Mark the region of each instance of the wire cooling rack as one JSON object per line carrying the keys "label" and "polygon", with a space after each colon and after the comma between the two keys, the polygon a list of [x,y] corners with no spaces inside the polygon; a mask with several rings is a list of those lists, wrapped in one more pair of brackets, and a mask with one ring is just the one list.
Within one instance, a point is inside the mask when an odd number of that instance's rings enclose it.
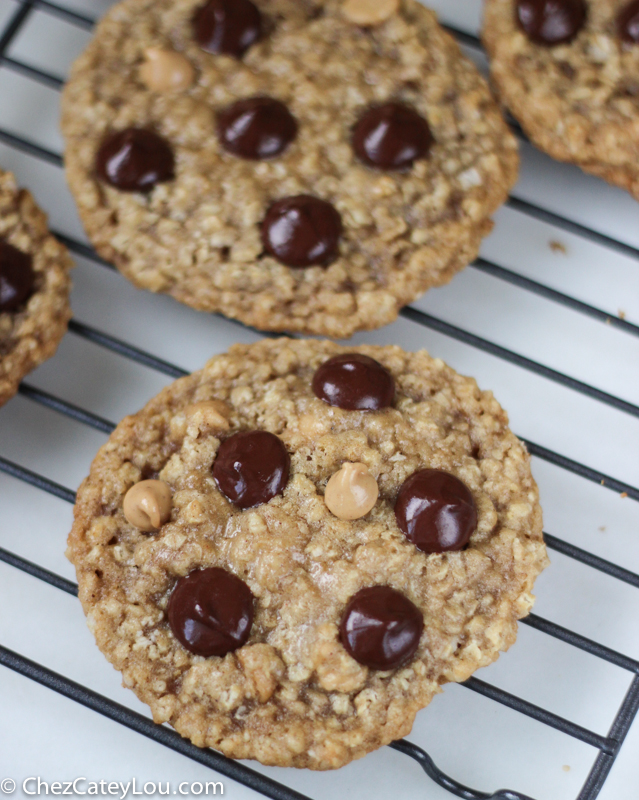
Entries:
{"label": "wire cooling rack", "polygon": [[[626,195],[534,151],[522,136],[522,176],[476,262],[448,287],[433,292],[403,311],[399,323],[354,340],[424,347],[496,391],[528,447],[541,489],[553,565],[538,582],[538,611],[523,621],[517,646],[480,677],[450,688],[419,716],[410,742],[403,740],[335,773],[321,774],[247,766],[193,746],[167,727],[155,725],[131,693],[122,689],[85,630],[74,596],[77,588],[62,554],[76,486],[116,420],[139,407],[163,385],[195,368],[234,341],[255,341],[261,334],[215,315],[198,314],[165,298],[135,291],[87,246],[62,177],[61,143],[57,129],[58,94],[70,63],[87,42],[96,17],[108,7],[102,0],[76,0],[73,6],[38,0],[0,0],[0,162],[30,188],[50,215],[55,232],[76,257],[73,322],[57,356],[22,384],[18,397],[0,411],[0,661],[0,743],[0,771],[18,783],[34,775],[51,780],[132,778],[208,780],[227,777],[226,794],[238,798],[255,796],[248,789],[278,800],[333,797],[462,797],[468,800],[637,799],[639,770],[632,752],[639,737],[634,721],[639,707],[638,587],[639,413],[639,206]],[[433,3],[471,57],[485,68],[477,33],[480,5],[473,0]],[[514,786],[494,793],[468,788],[460,783]],[[414,760],[434,782],[428,783],[404,756]]]}

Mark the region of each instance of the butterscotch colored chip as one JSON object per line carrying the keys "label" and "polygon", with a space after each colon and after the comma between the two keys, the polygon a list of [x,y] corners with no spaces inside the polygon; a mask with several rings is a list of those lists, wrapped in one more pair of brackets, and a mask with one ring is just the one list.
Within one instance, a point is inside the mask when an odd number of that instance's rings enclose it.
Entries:
{"label": "butterscotch colored chip", "polygon": [[132,486],[124,497],[123,506],[123,513],[129,523],[144,532],[149,532],[159,529],[171,516],[171,489],[165,482],[157,480],[144,480]]}
{"label": "butterscotch colored chip", "polygon": [[53,355],[67,329],[67,324],[70,317],[69,296],[71,286],[69,274],[73,265],[66,248],[49,233],[46,215],[35,203],[30,192],[18,188],[13,174],[0,171],[0,406],[14,396],[23,377]]}
{"label": "butterscotch colored chip", "polygon": [[[536,14],[525,14],[524,0],[487,0],[484,7],[484,23],[482,37],[490,58],[491,77],[500,98],[536,145],[554,158],[575,164],[585,171],[623,188],[639,198],[639,40],[636,28],[630,22],[639,7],[628,0],[591,0],[527,4],[538,8]],[[545,26],[539,25],[544,4],[550,17]],[[523,28],[522,19],[527,21],[528,32]],[[543,41],[544,36],[554,41]]]}
{"label": "butterscotch colored chip", "polygon": [[364,464],[347,463],[328,480],[325,493],[325,502],[330,511],[337,517],[344,520],[354,520],[365,516],[374,506],[378,498],[379,490],[375,479]]}
{"label": "butterscotch colored chip", "polygon": [[[481,241],[492,229],[491,216],[507,196],[518,172],[517,146],[482,76],[428,9],[415,0],[254,0],[250,13],[228,37],[238,46],[221,54],[210,51],[222,46],[210,29],[216,19],[202,0],[125,0],[108,11],[83,55],[76,61],[63,95],[62,114],[67,178],[89,237],[100,253],[137,286],[170,295],[194,308],[221,313],[262,329],[346,337],[358,330],[377,328],[396,319],[399,309],[428,289],[445,284],[477,255]],[[159,92],[139,80],[154,65],[144,63],[149,53],[176,51],[194,68],[198,79],[180,91]],[[96,153],[110,154],[106,170],[96,169]]]}
{"label": "butterscotch colored chip", "polygon": [[[140,412],[123,420],[98,454],[78,494],[68,553],[77,570],[80,599],[99,647],[160,723],[168,722],[199,746],[214,748],[233,758],[254,758],[265,764],[326,769],[336,768],[409,733],[416,715],[448,681],[463,681],[514,643],[518,620],[531,610],[533,581],[547,563],[537,491],[524,445],[509,431],[507,416],[493,396],[425,352],[408,353],[396,347],[343,348],[330,342],[282,339],[237,346],[210,361],[204,369],[167,387]],[[426,554],[410,541],[396,522],[395,502],[410,476],[423,469],[447,470],[471,493],[477,512],[476,523],[466,549]],[[313,392],[313,375],[332,357],[355,352],[376,360],[392,375],[396,389],[392,405],[376,410],[350,410],[331,405]],[[151,473],[172,491],[172,518],[156,533],[145,534],[127,522],[122,507],[128,490]],[[327,485],[346,465],[377,482],[378,498],[365,516],[351,520],[338,518],[326,505]],[[215,400],[226,404],[229,430],[220,432],[188,421],[187,408]],[[245,505],[230,491],[234,488],[253,492]]]}
{"label": "butterscotch colored chip", "polygon": [[179,91],[189,89],[195,78],[195,70],[189,61],[181,54],[174,51],[157,48],[149,48],[145,53],[145,61],[140,68],[140,77],[149,89],[160,92]]}
{"label": "butterscotch colored chip", "polygon": [[345,17],[350,21],[356,24],[365,26],[370,25],[376,25],[385,21],[398,11],[400,6],[400,0],[345,0],[342,11]]}

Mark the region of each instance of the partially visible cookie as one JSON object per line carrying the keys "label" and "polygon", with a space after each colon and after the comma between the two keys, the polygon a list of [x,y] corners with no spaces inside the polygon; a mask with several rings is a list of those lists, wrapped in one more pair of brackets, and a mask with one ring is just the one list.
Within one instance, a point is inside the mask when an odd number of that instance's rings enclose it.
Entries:
{"label": "partially visible cookie", "polygon": [[17,187],[14,175],[0,171],[0,405],[10,399],[17,391],[20,382],[25,375],[54,354],[60,341],[67,329],[67,324],[70,317],[69,294],[71,286],[69,272],[73,265],[66,248],[49,233],[46,215],[35,203],[30,193]]}
{"label": "partially visible cookie", "polygon": [[329,342],[283,339],[236,347],[210,361],[203,370],[170,385],[138,413],[123,420],[97,456],[78,493],[68,551],[79,581],[79,596],[98,646],[160,723],[168,722],[199,746],[273,765],[334,769],[410,732],[415,716],[448,681],[463,681],[515,642],[518,620],[531,610],[533,581],[547,564],[538,494],[526,449],[508,428],[508,418],[493,396],[425,352],[408,353],[397,347],[344,348]]}
{"label": "partially visible cookie", "polygon": [[108,12],[84,54],[75,63],[63,97],[66,173],[87,233],[102,256],[116,265],[137,286],[168,294],[198,309],[221,312],[260,329],[303,332],[342,337],[394,321],[400,308],[430,287],[443,285],[476,256],[482,239],[492,228],[491,217],[517,178],[518,149],[483,78],[429,11],[415,0],[125,0]]}
{"label": "partially visible cookie", "polygon": [[536,145],[556,159],[576,164],[581,168],[629,191],[639,198],[639,2],[626,0],[487,0],[484,11],[483,40],[490,57],[491,76],[500,98]]}

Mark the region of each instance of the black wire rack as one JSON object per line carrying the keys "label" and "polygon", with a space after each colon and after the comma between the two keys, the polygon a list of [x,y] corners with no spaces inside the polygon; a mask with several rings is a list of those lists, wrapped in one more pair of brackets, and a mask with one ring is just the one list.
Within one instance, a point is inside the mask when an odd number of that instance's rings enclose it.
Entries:
{"label": "black wire rack", "polygon": [[[639,661],[532,613],[521,623],[633,674],[633,679],[606,737],[474,677],[462,684],[467,688],[595,748],[599,753],[576,800],[593,800],[599,795],[639,709]],[[309,800],[306,796],[238,762],[230,760],[215,751],[197,748],[167,727],[156,725],[149,719],[29,659],[0,645],[0,664],[116,722],[274,800]],[[639,417],[639,407],[415,308],[407,307],[401,313],[404,318],[517,366],[634,417]],[[16,0],[15,10],[0,33],[0,66],[54,90],[60,90],[64,82],[58,77],[7,55],[8,50],[36,9],[89,32],[95,24],[93,19],[47,0]],[[609,325],[630,336],[639,336],[639,326],[482,258],[473,263],[472,268]],[[183,369],[84,323],[72,319],[69,328],[74,335],[173,379],[187,374]],[[510,197],[506,205],[519,212],[639,261],[638,249],[522,199]],[[417,762],[431,779],[455,796],[469,800],[532,800],[516,791],[500,790],[492,794],[468,788],[443,773],[423,749],[403,739],[389,746]],[[602,487],[639,501],[639,488],[525,439],[530,454]],[[24,382],[19,389],[21,395],[96,431],[107,434],[114,428],[114,423]],[[552,550],[638,589],[639,575],[546,532],[546,545]],[[76,496],[72,490],[0,456],[0,471],[72,505]],[[77,595],[77,586],[71,581],[0,547],[0,561],[69,594]],[[0,127],[0,142],[61,169],[63,156]],[[58,231],[57,236],[76,255],[108,268],[112,268],[84,243]],[[480,51],[481,45],[476,36],[450,29],[464,46]],[[520,128],[513,126],[517,134],[523,138]]]}

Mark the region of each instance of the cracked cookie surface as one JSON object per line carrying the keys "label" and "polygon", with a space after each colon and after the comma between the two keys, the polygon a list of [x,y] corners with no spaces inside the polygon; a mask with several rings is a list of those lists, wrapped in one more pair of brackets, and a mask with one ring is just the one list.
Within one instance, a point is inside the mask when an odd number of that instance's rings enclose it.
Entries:
{"label": "cracked cookie surface", "polygon": [[11,173],[0,171],[0,240],[26,255],[31,262],[33,284],[25,301],[16,308],[2,310],[8,288],[0,265],[0,379],[0,406],[14,396],[22,379],[31,371],[53,355],[66,331],[70,316],[69,297],[71,285],[69,273],[73,265],[66,248],[49,233],[46,215],[36,204],[31,194],[26,190],[18,188],[15,178]]}
{"label": "cracked cookie surface", "polygon": [[[510,432],[506,415],[493,396],[425,352],[408,353],[397,347],[342,348],[333,343],[285,339],[238,346],[210,361],[204,369],[167,387],[139,413],[123,420],[99,453],[79,491],[67,554],[77,569],[80,599],[100,649],[161,724],[167,721],[197,745],[216,748],[231,757],[256,759],[265,764],[326,769],[336,768],[410,732],[416,712],[428,704],[444,682],[465,680],[479,667],[490,664],[516,640],[517,620],[531,611],[533,581],[547,563],[537,491],[524,445]],[[254,621],[246,643],[223,656],[205,657],[191,653],[175,637],[166,613],[177,582],[199,569],[224,569],[244,582],[254,597]],[[400,488],[409,476],[425,468],[447,471],[465,484],[474,499],[478,518],[467,548],[457,552],[423,553],[400,531],[393,508]],[[365,588],[387,586],[411,602],[424,617],[424,627],[411,660],[385,672],[365,666],[350,655],[340,639],[340,621],[349,602]],[[221,445],[239,432],[253,429],[280,438],[291,460],[285,489],[267,502],[243,510],[229,503],[211,473]],[[376,359],[393,375],[396,389],[393,404],[379,411],[345,410],[318,399],[312,388],[313,375],[330,357],[353,351]],[[343,520],[330,512],[323,498],[327,482],[349,461],[376,480],[380,494],[357,519]],[[141,533],[123,514],[123,498],[142,480],[164,482],[172,493],[171,517],[155,533]]]}
{"label": "cracked cookie surface", "polygon": [[[109,11],[84,54],[76,61],[63,97],[62,127],[65,136],[67,177],[88,235],[102,256],[113,263],[137,286],[168,294],[198,309],[220,312],[264,330],[286,330],[342,337],[394,321],[400,308],[431,287],[445,284],[477,255],[481,240],[492,229],[491,215],[505,199],[518,171],[517,147],[484,80],[453,39],[438,25],[435,15],[414,0],[402,0],[396,13],[375,26],[361,27],[348,20],[339,0],[256,0],[265,21],[265,35],[239,59],[203,51],[194,39],[192,19],[203,0],[126,0]],[[334,204],[344,223],[337,258],[329,265],[293,269],[266,253],[259,228],[271,204],[285,197],[310,194]],[[369,105],[397,100],[417,110],[428,121],[434,140],[429,155],[403,171],[381,171],[366,166],[355,155],[351,141],[353,128]],[[95,154],[107,135],[133,126],[153,129],[169,143],[175,155],[175,178],[159,184],[147,195],[121,192],[96,177]],[[287,105],[299,125],[296,137],[280,155],[263,161],[246,160],[226,150],[218,141],[217,123],[220,113],[243,99],[266,94]],[[153,91],[142,80],[145,53],[175,52],[195,70],[194,83],[177,91]]]}
{"label": "cracked cookie surface", "polygon": [[491,78],[502,102],[512,113],[535,144],[554,158],[576,164],[584,170],[626,190],[639,197],[639,45],[622,41],[618,29],[618,17],[629,5],[628,0],[586,0],[584,24],[572,40],[551,47],[532,42],[516,21],[516,5],[514,0],[487,0],[484,8],[483,41],[490,57]]}

